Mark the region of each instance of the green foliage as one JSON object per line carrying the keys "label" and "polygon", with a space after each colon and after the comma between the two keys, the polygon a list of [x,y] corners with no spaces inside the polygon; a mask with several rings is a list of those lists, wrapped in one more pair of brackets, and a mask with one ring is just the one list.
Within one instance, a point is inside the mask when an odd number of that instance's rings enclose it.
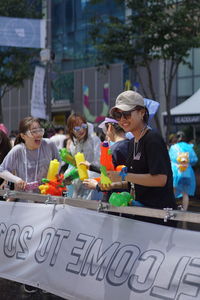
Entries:
{"label": "green foliage", "polygon": [[0,16],[10,17],[21,18],[40,18],[41,16],[41,9],[42,1],[40,0],[8,0],[4,1],[0,1]]}
{"label": "green foliage", "polygon": [[[142,90],[144,96],[157,100],[157,95],[156,86],[153,81],[151,65],[152,61],[159,60],[163,61],[163,76],[165,103],[168,115],[168,119],[166,136],[169,136],[170,128],[170,106],[171,100],[172,84],[177,72],[178,67],[181,63],[188,64],[187,57],[191,48],[196,48],[200,47],[200,0],[184,0],[180,1],[170,0],[126,0],[126,6],[128,14],[125,21],[115,17],[109,16],[109,21],[107,18],[97,15],[93,17],[90,33],[93,44],[97,50],[97,61],[99,65],[107,65],[119,60],[127,64],[130,69],[134,69],[137,79],[140,83]],[[145,70],[148,81],[148,89],[143,82],[143,75],[141,70]],[[121,2],[120,0],[115,1]]]}
{"label": "green foliage", "polygon": [[10,88],[14,87],[18,87],[22,85],[24,80],[25,79],[30,77],[32,73],[32,65],[31,63],[33,59],[33,57],[37,54],[37,50],[27,49],[11,47],[1,47],[0,50],[0,85],[5,92]]}
{"label": "green foliage", "polygon": [[128,16],[126,22],[115,17],[109,16],[109,22],[100,16],[95,16],[92,21],[91,36],[94,44],[98,50],[99,57],[99,62],[112,62],[116,59],[121,59],[130,66],[142,65],[143,66],[155,59],[170,59],[178,63],[182,62],[186,64],[186,58],[189,50],[193,47],[199,47],[200,43],[199,32],[200,34],[200,3],[198,0],[194,1],[183,0],[177,5],[172,1],[160,0],[156,1],[126,0],[127,8],[132,10],[133,13]]}
{"label": "green foliage", "polygon": [[66,74],[60,73],[58,73],[58,77],[54,80],[52,82],[52,86],[53,96],[55,100],[65,99],[69,99],[71,102],[73,99],[74,81],[74,76],[73,72],[69,72],[71,73],[64,73]]}

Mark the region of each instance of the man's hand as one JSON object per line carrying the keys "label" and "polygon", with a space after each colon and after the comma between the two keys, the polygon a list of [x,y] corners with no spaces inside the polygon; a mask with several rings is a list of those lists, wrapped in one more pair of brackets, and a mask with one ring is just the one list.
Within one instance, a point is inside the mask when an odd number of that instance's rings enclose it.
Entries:
{"label": "man's hand", "polygon": [[84,184],[85,188],[90,189],[95,189],[98,183],[95,179],[85,179],[83,182],[83,186]]}
{"label": "man's hand", "polygon": [[22,180],[19,180],[16,184],[15,182],[15,186],[16,190],[23,190],[24,191],[26,186],[26,182]]}

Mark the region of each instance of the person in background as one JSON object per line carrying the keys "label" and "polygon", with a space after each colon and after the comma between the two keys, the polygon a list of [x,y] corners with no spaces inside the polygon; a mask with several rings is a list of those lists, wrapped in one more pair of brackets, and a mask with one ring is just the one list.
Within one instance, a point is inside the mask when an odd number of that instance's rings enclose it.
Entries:
{"label": "person in background", "polygon": [[[99,167],[100,153],[100,139],[96,136],[94,141],[93,137],[88,131],[88,125],[85,117],[78,113],[74,113],[69,116],[67,122],[67,126],[70,138],[70,143],[68,149],[73,156],[79,152],[84,154],[86,160],[90,163],[96,163]],[[84,198],[90,200],[92,195],[92,191],[83,185],[79,179],[75,179],[73,182],[73,187],[72,198]],[[98,174],[93,172],[89,172],[89,177],[92,178],[97,177]],[[69,172],[72,166],[69,166],[65,173]]]}
{"label": "person in background", "polygon": [[192,167],[198,160],[197,156],[193,148],[193,144],[187,144],[186,139],[184,132],[179,131],[176,135],[177,144],[176,143],[170,147],[169,152],[172,167],[173,175],[173,183],[175,195],[176,199],[182,197],[182,206],[184,210],[187,210],[189,205],[189,196],[194,196],[195,191],[196,187],[196,181],[194,172]]}
{"label": "person in background", "polygon": [[169,149],[171,149],[169,148],[177,142],[177,138],[176,134],[173,133],[169,135],[168,148]]}
{"label": "person in background", "polygon": [[[111,118],[107,117],[99,126],[103,131],[105,135],[107,141],[109,141],[112,154],[113,165],[116,167],[119,165],[125,165],[128,154],[129,140],[125,137],[125,133],[124,131],[119,125],[117,121]],[[108,202],[109,198],[113,191],[112,190],[108,191],[104,191],[103,187],[94,179],[87,179],[82,183],[86,186],[99,192],[104,192],[102,200],[104,202]],[[85,163],[84,163],[89,170],[92,170],[97,172],[100,173],[100,168],[94,165],[87,162]],[[127,191],[127,189],[119,189],[114,191],[117,192]],[[95,198],[96,194],[93,194],[93,198],[91,199],[97,200],[99,200]]]}
{"label": "person in background", "polygon": [[2,123],[0,123],[0,130],[3,131],[7,136],[8,134],[8,130],[4,124]]}
{"label": "person in background", "polygon": [[[12,148],[9,137],[7,135],[4,131],[0,130],[0,164],[2,163],[5,157]],[[0,178],[0,187],[1,189],[4,188],[5,181],[3,180],[5,179]],[[1,200],[3,199],[1,196]]]}
{"label": "person in background", "polygon": [[64,144],[64,142],[66,139],[65,130],[64,132],[64,127],[60,126],[55,128],[55,133],[54,135],[50,137],[50,140],[54,142],[58,150],[62,149]]}
{"label": "person in background", "polygon": [[91,123],[87,122],[88,128],[88,135],[91,136],[94,142],[95,147],[94,150],[94,151],[98,153],[99,151],[99,145],[100,139],[97,135],[94,129],[94,125]]}
{"label": "person in background", "polygon": [[12,147],[14,147],[15,141],[16,138],[18,134],[18,130],[11,130],[10,134],[9,135],[10,142]]}
{"label": "person in background", "polygon": [[[50,139],[53,143],[54,142],[59,152],[62,148],[67,148],[67,144],[69,139],[69,134],[64,132],[64,127],[60,126],[55,128],[55,133],[52,137],[51,135]],[[61,163],[60,174],[64,174],[64,173],[68,167],[68,166],[69,165],[62,161]]]}
{"label": "person in background", "polygon": [[37,184],[33,187],[32,191],[39,193],[38,185],[41,185],[41,180],[47,176],[50,161],[54,159],[60,160],[57,148],[56,148],[55,144],[48,139],[43,139],[44,131],[41,127],[38,119],[31,117],[27,117],[20,121],[19,128],[19,133],[15,141],[15,145],[8,153],[4,159],[0,166],[0,177],[8,181],[15,183],[15,188],[22,191],[28,188],[29,184],[33,182],[37,182]]}

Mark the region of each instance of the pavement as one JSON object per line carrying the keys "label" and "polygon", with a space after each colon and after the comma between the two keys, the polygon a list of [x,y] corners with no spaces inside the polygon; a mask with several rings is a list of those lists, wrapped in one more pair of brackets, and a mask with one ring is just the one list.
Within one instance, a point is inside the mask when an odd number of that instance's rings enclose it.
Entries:
{"label": "pavement", "polygon": [[[199,213],[200,213],[200,195],[199,197],[195,197],[191,198],[189,204],[189,208],[188,210],[192,212]],[[195,231],[200,231],[200,224],[194,223],[184,223],[182,227],[180,221],[180,226],[177,226],[183,229],[185,229]]]}
{"label": "pavement", "polygon": [[[28,299],[35,300],[59,300],[63,299],[63,298],[53,295],[49,293],[44,294],[41,290],[38,290],[38,292],[34,294],[28,294],[24,292],[22,284],[12,281],[4,279],[0,279],[0,300],[30,300]],[[194,198],[190,199],[189,211],[198,212],[200,213],[200,198]],[[181,228],[189,230],[200,231],[200,224],[191,223],[187,223],[179,222],[179,223],[178,227]]]}
{"label": "pavement", "polygon": [[30,300],[28,299],[35,300],[59,300],[63,299],[63,298],[53,295],[49,293],[45,293],[45,294],[40,290],[37,292],[33,294],[28,294],[24,292],[23,285],[20,283],[4,279],[0,279],[0,299],[3,300]]}

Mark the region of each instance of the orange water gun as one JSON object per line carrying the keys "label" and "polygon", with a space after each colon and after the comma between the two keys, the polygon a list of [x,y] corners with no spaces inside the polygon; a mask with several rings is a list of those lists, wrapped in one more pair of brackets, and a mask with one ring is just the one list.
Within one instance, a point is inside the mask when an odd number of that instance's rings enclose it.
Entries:
{"label": "orange water gun", "polygon": [[111,181],[107,175],[107,171],[114,171],[115,168],[114,167],[112,160],[112,155],[111,150],[107,141],[104,141],[101,145],[101,149],[100,162],[101,168],[100,166],[101,173],[100,180],[102,184],[107,185],[111,184]]}
{"label": "orange water gun", "polygon": [[101,168],[100,166],[101,173],[100,180],[101,184],[107,185],[111,184],[111,180],[110,179],[107,175],[107,171],[116,171],[120,172],[119,174],[122,178],[124,181],[127,174],[127,170],[126,166],[122,165],[119,165],[115,168],[113,164],[112,158],[112,154],[111,150],[107,141],[104,141],[101,145],[101,149],[100,162]]}
{"label": "orange water gun", "polygon": [[39,188],[41,192],[41,194],[47,194],[57,196],[63,196],[63,192],[67,191],[66,190],[66,186],[63,184],[64,176],[62,173],[61,175],[57,175],[56,179],[50,180],[49,180],[45,178],[42,179],[42,183],[44,183],[44,184],[39,186]]}

